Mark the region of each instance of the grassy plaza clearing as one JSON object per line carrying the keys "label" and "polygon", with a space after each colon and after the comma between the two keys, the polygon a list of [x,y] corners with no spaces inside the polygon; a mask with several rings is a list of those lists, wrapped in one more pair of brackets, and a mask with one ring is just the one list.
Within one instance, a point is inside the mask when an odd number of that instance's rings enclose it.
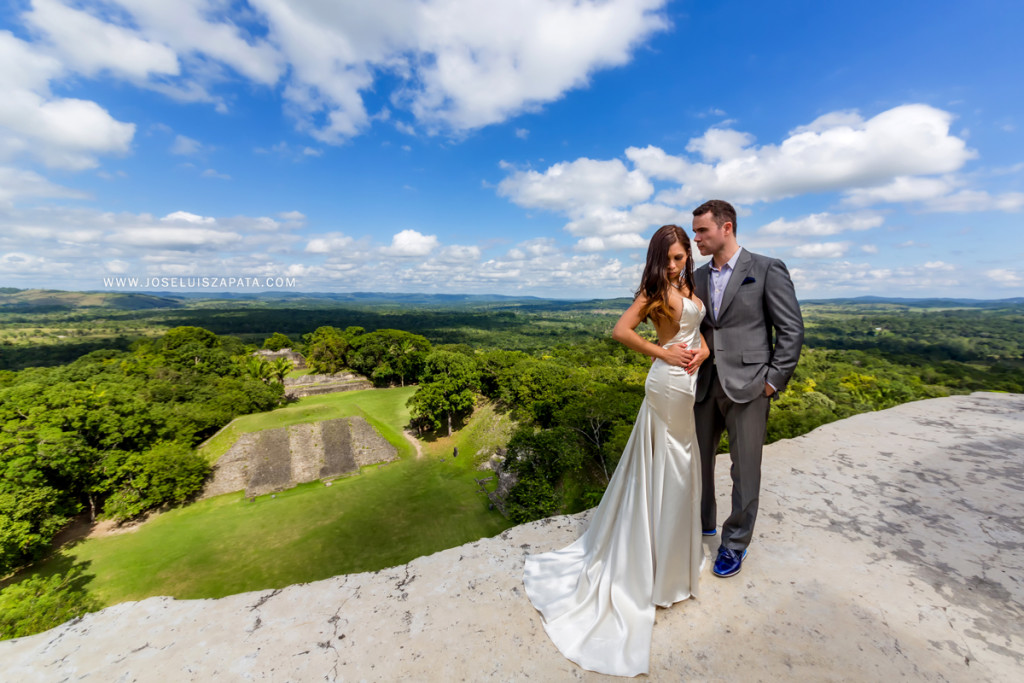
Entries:
{"label": "grassy plaza clearing", "polygon": [[[37,568],[46,574],[53,567],[84,563],[91,578],[86,588],[106,605],[158,595],[182,598],[208,598],[317,580],[340,574],[375,570],[407,562],[416,557],[499,533],[512,525],[498,513],[488,510],[488,501],[474,480],[488,475],[474,468],[482,456],[508,436],[510,422],[485,403],[454,437],[424,443],[421,459],[401,432],[408,419],[406,402],[416,387],[377,389],[309,397],[276,411],[240,417],[199,451],[215,462],[241,433],[361,414],[398,448],[401,460],[384,465],[363,467],[361,475],[335,480],[330,487],[318,481],[248,502],[241,492],[223,495],[159,514],[132,531],[93,538],[65,547]],[[462,456],[450,457],[456,445]]]}

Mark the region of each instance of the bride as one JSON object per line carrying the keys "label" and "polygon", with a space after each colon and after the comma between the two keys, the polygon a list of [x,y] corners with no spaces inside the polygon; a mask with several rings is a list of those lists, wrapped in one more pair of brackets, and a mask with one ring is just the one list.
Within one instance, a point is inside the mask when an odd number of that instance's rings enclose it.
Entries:
{"label": "bride", "polygon": [[[694,292],[690,241],[683,228],[667,224],[652,235],[645,268],[634,301],[614,327],[613,338],[630,348],[655,359],[646,379],[645,395],[627,445],[588,528],[577,541],[563,549],[526,558],[524,583],[528,596],[543,618],[544,627],[557,648],[569,659],[589,670],[626,677],[648,672],[655,606],[666,606],[696,595],[703,558],[700,523],[701,474],[693,411],[697,368],[709,355],[699,330],[705,310]],[[657,331],[658,345],[643,339],[634,329],[649,318]]]}

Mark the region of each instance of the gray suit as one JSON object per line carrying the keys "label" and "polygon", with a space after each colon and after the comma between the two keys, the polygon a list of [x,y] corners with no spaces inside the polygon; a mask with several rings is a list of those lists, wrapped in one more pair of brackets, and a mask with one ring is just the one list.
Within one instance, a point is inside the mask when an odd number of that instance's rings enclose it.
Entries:
{"label": "gray suit", "polygon": [[742,250],[723,296],[717,318],[711,308],[710,263],[695,270],[695,289],[708,311],[700,327],[712,355],[701,365],[696,392],[695,414],[703,477],[701,513],[703,529],[714,529],[717,521],[714,481],[715,454],[723,431],[728,433],[732,463],[732,511],[722,527],[722,545],[742,553],[751,540],[758,507],[761,458],[770,401],[765,395],[766,381],[782,392],[794,372],[803,342],[803,323],[793,284],[785,265],[779,260]]}

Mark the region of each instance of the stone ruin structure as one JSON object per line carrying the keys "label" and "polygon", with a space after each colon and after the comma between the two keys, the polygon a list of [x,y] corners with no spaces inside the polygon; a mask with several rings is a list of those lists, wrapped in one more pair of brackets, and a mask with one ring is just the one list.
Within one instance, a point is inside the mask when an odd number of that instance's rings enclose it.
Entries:
{"label": "stone ruin structure", "polygon": [[[495,476],[475,480],[490,501],[491,507],[498,510],[507,519],[509,515],[506,504],[510,491],[518,481],[518,475],[506,469],[506,452],[505,448],[500,449],[476,469],[493,471]],[[494,491],[488,491],[486,484],[494,480],[496,475],[498,485]]]}
{"label": "stone ruin structure", "polygon": [[371,382],[361,375],[349,372],[342,372],[333,374],[316,374],[297,377],[285,377],[284,384],[286,397],[293,398],[355,390],[369,389],[373,386]]}
{"label": "stone ruin structure", "polygon": [[212,478],[205,486],[201,499],[241,490],[249,497],[285,490],[298,484],[319,480],[328,480],[357,472],[361,466],[397,460],[397,449],[385,439],[363,417],[349,417],[243,434],[215,466]]}
{"label": "stone ruin structure", "polygon": [[[346,391],[368,389],[373,387],[372,383],[365,377],[351,372],[341,372],[332,374],[316,374],[297,377],[285,377],[283,381],[286,397],[294,398]],[[251,355],[271,361],[281,358],[289,359],[294,370],[302,370],[308,367],[303,356],[289,348],[285,348],[278,351],[264,350],[257,350]]]}
{"label": "stone ruin structure", "polygon": [[277,351],[263,349],[255,351],[253,355],[258,357],[262,357],[268,361],[273,361],[279,358],[286,358],[292,362],[293,369],[301,370],[306,368],[305,357],[289,348],[284,348]]}

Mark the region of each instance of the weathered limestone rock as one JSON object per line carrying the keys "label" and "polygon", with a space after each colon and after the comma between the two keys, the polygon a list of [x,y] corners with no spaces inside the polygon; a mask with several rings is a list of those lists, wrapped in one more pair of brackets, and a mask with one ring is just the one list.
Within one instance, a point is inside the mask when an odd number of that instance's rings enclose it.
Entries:
{"label": "weathered limestone rock", "polygon": [[289,456],[291,464],[291,481],[295,483],[303,483],[318,480],[324,464],[325,452],[321,422],[288,426],[287,431],[289,446]]}
{"label": "weathered limestone rock", "polygon": [[360,467],[371,464],[394,461],[398,458],[397,449],[378,432],[364,419],[360,417],[344,418],[349,421],[352,447],[352,454],[356,463]]}
{"label": "weathered limestone rock", "polygon": [[274,361],[281,358],[285,358],[291,362],[293,369],[299,370],[307,368],[305,359],[300,353],[296,352],[289,348],[283,348],[277,351],[273,351],[264,349],[258,350],[253,353],[254,356],[261,357],[268,361]]}
{"label": "weathered limestone rock", "polygon": [[258,445],[254,450],[254,456],[249,465],[250,476],[245,490],[248,497],[284,490],[293,486],[291,452],[288,431],[282,428],[260,431]]}
{"label": "weathered limestone rock", "polygon": [[370,389],[374,386],[368,379],[355,373],[343,372],[344,373],[306,375],[298,377],[285,378],[284,384],[286,388],[285,395],[289,398],[299,398],[309,396],[346,391]]}
{"label": "weathered limestone rock", "polygon": [[255,450],[260,439],[259,432],[242,433],[231,448],[215,463],[213,473],[206,485],[200,497],[207,498],[246,489],[250,475],[250,464],[255,456]]}
{"label": "weathered limestone rock", "polygon": [[366,378],[355,373],[347,372],[341,372],[332,374],[309,374],[296,377],[286,377],[284,380],[284,387],[290,387],[346,381],[362,380],[365,382]]}
{"label": "weathered limestone rock", "polygon": [[[321,432],[323,456],[321,468],[317,475],[318,478],[330,478],[358,470],[358,466],[356,462],[351,425],[351,421],[336,420],[321,423]],[[397,458],[397,450],[393,446],[380,458],[391,460]]]}
{"label": "weathered limestone rock", "polygon": [[[808,435],[766,447],[760,517],[754,543],[740,575],[723,581],[704,572],[700,598],[658,611],[653,637],[650,681],[935,680],[980,682],[1019,680],[1024,666],[1024,494],[1024,395],[978,394],[919,402],[826,425]],[[423,557],[401,567],[214,600],[151,599],[118,605],[36,636],[0,643],[0,679],[15,681],[112,680],[122,681],[605,680],[566,661],[550,643],[521,586],[524,555],[563,546],[578,536],[590,517],[586,513],[519,526],[495,537]],[[728,456],[716,468],[721,507],[728,508]],[[710,556],[718,544],[713,537],[704,546]]]}

